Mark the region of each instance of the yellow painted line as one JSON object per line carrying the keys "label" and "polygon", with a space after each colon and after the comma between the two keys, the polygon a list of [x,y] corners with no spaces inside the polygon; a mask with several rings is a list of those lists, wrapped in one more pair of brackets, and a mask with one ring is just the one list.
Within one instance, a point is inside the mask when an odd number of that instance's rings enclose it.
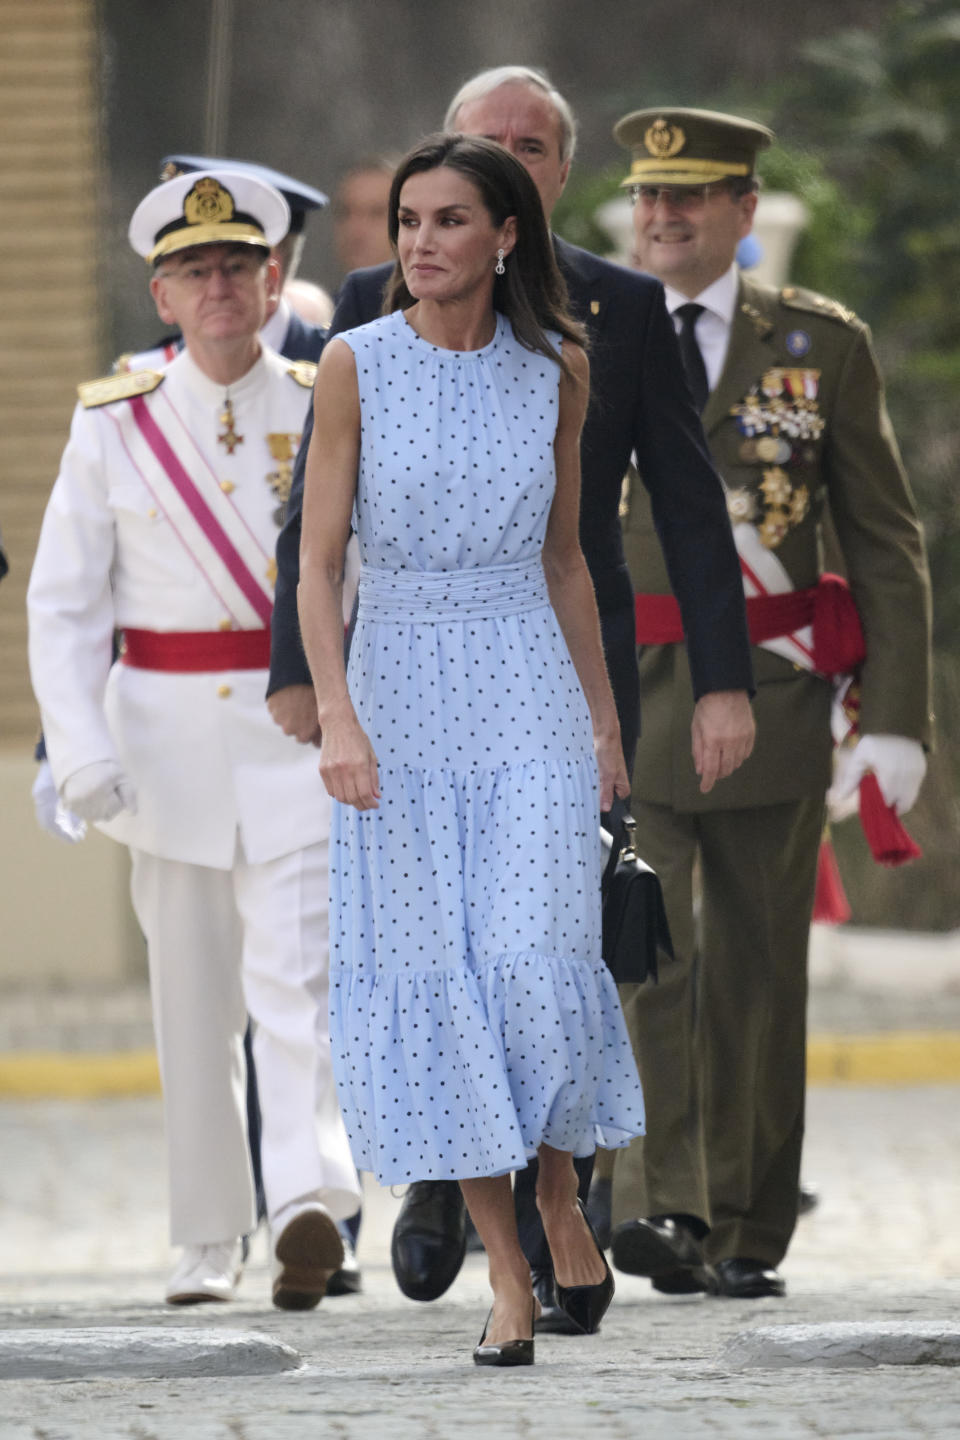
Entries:
{"label": "yellow painted line", "polygon": [[[808,1040],[808,1078],[810,1085],[911,1085],[960,1083],[960,1031],[892,1032],[848,1035],[815,1035]],[[0,1098],[17,1099],[63,1098],[82,1099],[159,1094],[160,1085],[156,1056],[152,1049],[104,1054],[77,1052],[10,1052],[0,1056]]]}
{"label": "yellow painted line", "polygon": [[893,1032],[849,1035],[816,1035],[808,1041],[808,1080],[811,1085],[912,1085],[960,1083],[960,1031]]}
{"label": "yellow painted line", "polygon": [[30,1052],[8,1053],[0,1057],[0,1097],[24,1099],[54,1098],[77,1099],[158,1094],[160,1086],[156,1055],[152,1049],[104,1054],[90,1053]]}

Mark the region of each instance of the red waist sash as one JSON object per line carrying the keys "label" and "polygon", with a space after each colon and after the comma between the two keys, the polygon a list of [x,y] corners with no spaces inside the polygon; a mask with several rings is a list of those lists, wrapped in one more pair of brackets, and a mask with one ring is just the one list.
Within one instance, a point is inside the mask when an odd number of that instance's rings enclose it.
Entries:
{"label": "red waist sash", "polygon": [[182,673],[261,669],[268,668],[270,660],[270,632],[266,627],[257,629],[208,632],[158,632],[136,629],[124,629],[121,647],[121,659],[124,664],[148,670]]}
{"label": "red waist sash", "polygon": [[[813,669],[825,675],[845,674],[854,670],[865,659],[865,642],[856,606],[846,582],[839,576],[824,573],[814,586],[782,593],[753,596],[745,599],[750,640],[754,645],[785,636],[808,625],[813,629]],[[635,598],[636,638],[639,645],[682,643],[684,633],[680,607],[672,595],[637,594]]]}

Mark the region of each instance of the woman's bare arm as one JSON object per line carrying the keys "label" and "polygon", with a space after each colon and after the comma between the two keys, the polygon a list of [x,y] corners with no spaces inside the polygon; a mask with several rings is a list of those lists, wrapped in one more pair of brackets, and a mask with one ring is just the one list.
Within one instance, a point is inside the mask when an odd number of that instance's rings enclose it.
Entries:
{"label": "woman's bare arm", "polygon": [[330,796],[363,810],[375,807],[379,796],[376,757],[356,715],[347,687],[343,650],[342,598],[344,559],[356,491],[360,444],[360,409],[355,362],[350,347],[334,339],[321,356],[314,396],[314,427],[306,464],[298,594],[298,609],[303,642],[314,685],[321,733],[320,772]]}

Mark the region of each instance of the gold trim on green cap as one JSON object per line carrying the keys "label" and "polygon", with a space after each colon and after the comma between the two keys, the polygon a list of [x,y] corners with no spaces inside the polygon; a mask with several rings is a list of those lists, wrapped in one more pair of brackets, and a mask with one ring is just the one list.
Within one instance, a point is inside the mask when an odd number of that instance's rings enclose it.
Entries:
{"label": "gold trim on green cap", "polygon": [[630,173],[621,183],[621,189],[637,184],[658,182],[664,185],[674,184],[683,185],[707,183],[727,177],[745,176],[751,173],[751,167],[745,163],[689,158],[673,157],[668,161],[651,157],[638,156],[632,161]]}
{"label": "gold trim on green cap", "polygon": [[269,250],[270,246],[262,230],[249,223],[239,222],[220,222],[216,223],[187,225],[164,235],[147,256],[147,263],[152,264],[158,259],[179,250],[210,243],[247,243]]}

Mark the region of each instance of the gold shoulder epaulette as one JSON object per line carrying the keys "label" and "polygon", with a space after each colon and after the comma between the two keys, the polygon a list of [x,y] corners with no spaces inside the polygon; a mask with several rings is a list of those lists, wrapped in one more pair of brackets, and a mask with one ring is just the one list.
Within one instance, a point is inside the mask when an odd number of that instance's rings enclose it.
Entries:
{"label": "gold shoulder epaulette", "polygon": [[780,300],[789,308],[822,315],[826,318],[833,319],[845,324],[849,324],[857,321],[857,316],[852,310],[835,300],[804,288],[787,285],[780,290]]}
{"label": "gold shoulder epaulette", "polygon": [[309,361],[293,361],[288,366],[287,373],[300,385],[305,388],[312,388],[315,382],[317,370],[317,363]]}
{"label": "gold shoulder epaulette", "polygon": [[80,401],[84,408],[94,408],[151,392],[159,386],[165,378],[162,372],[151,370],[140,370],[130,373],[117,374],[82,383],[77,387]]}

